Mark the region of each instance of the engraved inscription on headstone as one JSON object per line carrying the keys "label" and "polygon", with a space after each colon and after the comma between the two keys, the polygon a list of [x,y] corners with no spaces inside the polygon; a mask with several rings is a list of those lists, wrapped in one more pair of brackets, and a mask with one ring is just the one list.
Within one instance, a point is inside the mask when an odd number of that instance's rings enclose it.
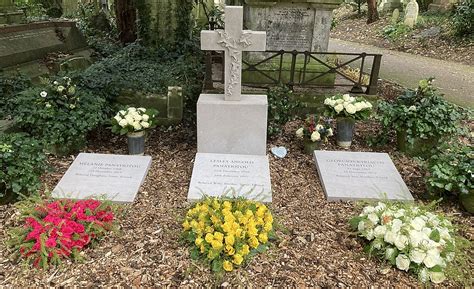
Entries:
{"label": "engraved inscription on headstone", "polygon": [[412,201],[413,198],[408,189],[390,158],[388,154],[384,153],[350,152],[320,151],[315,151],[315,159],[319,175],[328,201],[347,200],[383,200]]}
{"label": "engraved inscription on headstone", "polygon": [[91,197],[104,197],[115,202],[133,202],[140,187],[145,179],[147,173],[151,162],[151,156],[135,156],[121,155],[80,153],[60,181],[53,191],[53,197],[60,198],[85,199]]}
{"label": "engraved inscription on headstone", "polygon": [[291,51],[296,47],[309,49],[311,46],[313,29],[314,11],[303,7],[292,7],[284,6],[282,7],[275,7],[273,12],[274,16],[273,20],[269,21],[267,40],[269,50],[280,49]]}
{"label": "engraved inscription on headstone", "polygon": [[194,165],[193,173],[189,189],[188,196],[188,201],[195,201],[201,199],[203,195],[214,196],[243,197],[259,201],[268,202],[272,201],[268,156],[235,155],[231,154],[221,154],[197,153]]}

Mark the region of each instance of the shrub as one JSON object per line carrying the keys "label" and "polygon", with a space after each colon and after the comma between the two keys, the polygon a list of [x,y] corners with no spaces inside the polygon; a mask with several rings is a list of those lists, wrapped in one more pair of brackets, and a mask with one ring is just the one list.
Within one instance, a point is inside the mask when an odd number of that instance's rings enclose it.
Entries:
{"label": "shrub", "polygon": [[419,207],[406,203],[378,203],[377,206],[366,206],[360,215],[349,220],[351,227],[357,234],[368,242],[364,249],[372,256],[376,256],[386,260],[392,265],[401,270],[417,274],[420,281],[424,283],[427,282],[442,283],[447,277],[459,281],[471,282],[463,273],[467,262],[465,250],[470,247],[469,242],[457,234],[457,228],[446,218],[442,215],[431,213],[429,207]]}
{"label": "shrub", "polygon": [[268,90],[268,121],[267,132],[270,137],[274,136],[282,132],[282,127],[289,121],[293,119],[295,111],[301,104],[297,101],[292,99],[292,95],[293,91],[289,87],[285,86],[280,86],[276,87],[273,87]]}
{"label": "shrub", "polygon": [[84,248],[102,237],[109,231],[113,230],[115,226],[115,220],[114,209],[109,203],[96,200],[59,200],[55,201],[43,200],[36,200],[32,198],[20,204],[20,218],[23,224],[10,230],[9,246],[14,250],[14,254],[24,259],[35,267],[46,269],[51,265],[59,265],[63,259],[71,259],[75,261],[82,259],[81,252]]}
{"label": "shrub", "polygon": [[470,0],[461,0],[456,6],[452,17],[451,17],[454,28],[455,34],[458,36],[471,36],[474,32],[474,1]]}
{"label": "shrub", "polygon": [[74,85],[69,78],[65,77],[52,82],[45,81],[43,89],[35,87],[20,93],[14,101],[15,108],[14,113],[15,124],[25,131],[29,132],[32,136],[39,137],[45,144],[49,148],[59,147],[61,151],[54,150],[55,153],[64,154],[70,153],[69,149],[78,149],[81,144],[84,144],[86,133],[94,129],[105,120],[104,110],[107,104],[103,98],[83,92]]}
{"label": "shrub", "polygon": [[13,100],[17,94],[31,86],[31,82],[29,78],[21,74],[15,74],[10,76],[0,72],[0,118],[3,118],[7,116],[12,112],[13,108],[12,104]]}
{"label": "shrub", "polygon": [[46,160],[46,156],[43,151],[43,147],[41,143],[34,139],[29,137],[26,134],[18,133],[12,134],[0,134],[0,202],[7,202],[15,199],[19,196],[26,196],[38,190],[41,184],[40,177],[48,168]]}
{"label": "shrub", "polygon": [[432,79],[426,79],[419,82],[419,87],[415,90],[407,90],[393,102],[383,102],[379,104],[380,119],[384,130],[384,134],[393,129],[398,133],[402,133],[406,134],[406,139],[409,144],[413,145],[416,139],[421,139],[425,140],[432,139],[438,139],[456,134],[460,132],[459,120],[462,116],[457,107],[446,101],[440,93],[432,85]]}
{"label": "shrub", "polygon": [[167,86],[182,86],[185,103],[185,108],[189,111],[194,112],[197,100],[202,88],[202,82],[204,74],[203,67],[201,60],[201,53],[182,55],[176,52],[144,47],[138,44],[131,44],[109,57],[103,59],[95,63],[83,72],[77,73],[71,77],[78,82],[78,86],[91,94],[105,98],[111,102],[125,90],[132,90],[144,92],[167,94]]}
{"label": "shrub", "polygon": [[431,193],[440,194],[450,193],[459,196],[463,195],[474,194],[474,184],[472,180],[473,174],[472,170],[474,167],[474,155],[472,145],[447,143],[442,146],[438,154],[435,154],[428,160],[427,165],[429,173],[426,181],[428,189]]}
{"label": "shrub", "polygon": [[188,212],[182,225],[184,229],[183,236],[184,241],[190,246],[190,254],[192,259],[199,259],[209,264],[214,272],[232,271],[235,266],[239,266],[246,262],[254,255],[265,251],[268,247],[268,241],[273,235],[273,218],[271,213],[265,205],[257,202],[241,199],[231,200],[212,198],[207,198],[202,201],[197,203]]}

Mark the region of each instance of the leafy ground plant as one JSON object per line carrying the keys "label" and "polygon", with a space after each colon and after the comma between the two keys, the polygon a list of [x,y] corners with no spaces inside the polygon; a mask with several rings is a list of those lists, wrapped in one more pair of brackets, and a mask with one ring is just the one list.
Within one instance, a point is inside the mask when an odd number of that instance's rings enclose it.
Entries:
{"label": "leafy ground plant", "polygon": [[116,227],[114,207],[110,203],[92,199],[82,200],[54,200],[44,199],[36,196],[19,203],[20,218],[22,225],[11,229],[9,233],[10,237],[8,244],[13,252],[13,256],[22,258],[35,267],[45,269],[53,265],[59,265],[64,259],[81,260],[81,252],[84,248],[102,238],[108,231],[112,231]]}
{"label": "leafy ground plant", "polygon": [[183,223],[183,240],[189,245],[191,258],[196,260],[200,260],[210,265],[213,272],[233,271],[234,267],[240,266],[249,260],[258,253],[261,253],[267,250],[269,240],[274,236],[273,225],[273,217],[269,209],[262,203],[241,199],[207,198],[194,205],[188,212]]}
{"label": "leafy ground plant", "polygon": [[471,272],[467,270],[470,258],[467,252],[471,245],[469,241],[463,238],[457,233],[458,229],[449,219],[440,214],[431,213],[432,208],[405,203],[386,203],[380,202],[375,206],[369,205],[364,207],[362,213],[350,220],[351,228],[368,243],[364,249],[372,256],[376,256],[386,260],[392,265],[401,270],[417,274],[420,281],[425,283],[430,281],[434,283],[442,283],[448,278],[462,282],[470,282]]}
{"label": "leafy ground plant", "polygon": [[41,184],[40,177],[48,168],[46,156],[43,150],[43,145],[38,141],[22,133],[14,133],[12,134],[0,134],[0,203],[12,201],[19,196],[27,196],[31,193],[36,192],[39,188]]}
{"label": "leafy ground plant", "polygon": [[13,115],[15,122],[21,129],[42,140],[49,149],[56,147],[61,148],[61,151],[53,152],[61,154],[64,149],[64,154],[70,153],[70,149],[78,148],[78,144],[84,144],[86,133],[94,129],[106,119],[105,116],[106,100],[100,97],[86,93],[82,90],[76,88],[69,77],[65,77],[52,81],[46,80],[41,88],[34,87],[19,94],[14,100],[15,107]]}
{"label": "leafy ground plant", "polygon": [[[427,166],[429,174],[426,180],[427,186],[431,194],[442,196],[446,194],[452,194],[462,199],[474,195],[474,183],[472,183],[474,163],[474,154],[472,146],[473,145],[457,143],[446,143],[439,148],[439,153],[432,155],[427,162]],[[469,207],[467,203],[463,203],[466,209],[472,213],[474,213],[474,209],[471,203]]]}
{"label": "leafy ground plant", "polygon": [[293,91],[287,86],[281,86],[273,87],[268,90],[268,119],[267,134],[271,137],[276,135],[282,132],[282,127],[289,121],[293,119],[295,111],[300,105],[300,103],[292,98]]}

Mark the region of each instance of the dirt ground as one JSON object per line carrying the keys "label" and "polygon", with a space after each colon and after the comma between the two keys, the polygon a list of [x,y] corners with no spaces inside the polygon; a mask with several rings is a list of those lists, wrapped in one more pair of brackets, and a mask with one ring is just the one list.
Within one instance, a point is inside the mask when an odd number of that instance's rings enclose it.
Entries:
{"label": "dirt ground", "polygon": [[[78,285],[83,286],[186,286],[193,287],[197,285],[214,286],[315,286],[324,287],[355,286],[386,286],[390,285],[411,286],[418,285],[416,278],[375,259],[370,259],[362,251],[363,242],[349,232],[348,220],[360,211],[357,204],[344,202],[330,203],[326,202],[312,157],[304,153],[294,133],[300,122],[294,121],[287,124],[282,136],[269,141],[268,147],[284,145],[290,152],[284,159],[277,159],[270,155],[273,201],[271,205],[278,227],[277,231],[278,239],[267,253],[259,255],[246,266],[224,276],[213,275],[209,268],[191,260],[187,249],[178,241],[181,230],[180,220],[189,206],[186,199],[196,148],[196,137],[194,127],[181,126],[171,130],[157,129],[151,133],[147,145],[146,154],[152,156],[153,160],[149,174],[134,203],[126,206],[126,214],[119,219],[120,232],[109,236],[95,247],[86,250],[86,261],[82,263],[66,263],[57,268],[41,271],[21,266],[9,260],[7,249],[3,245],[0,250],[0,285],[17,287]],[[388,152],[416,199],[420,200],[423,193],[423,170],[416,161],[394,151],[392,144],[376,150]],[[91,152],[127,154],[125,138],[112,135],[108,130],[100,130],[91,136],[92,143],[84,151]],[[474,218],[465,214],[455,202],[447,201],[438,208],[453,217],[456,223],[464,225],[462,234],[472,240],[474,236],[473,227]],[[369,122],[358,126],[352,151],[374,151],[363,141],[367,137],[373,135],[378,129],[376,124]],[[72,162],[72,157],[56,158],[48,158],[56,171],[44,176],[45,181],[51,189]],[[0,207],[0,239],[6,240],[6,229],[15,224],[15,209],[12,205]],[[332,139],[324,148],[328,150],[339,150]],[[457,284],[446,283],[442,285],[453,286]]]}
{"label": "dirt ground", "polygon": [[[381,15],[380,20],[370,24],[366,24],[366,15],[358,15],[347,6],[342,5],[335,13],[336,23],[336,27],[331,30],[330,37],[343,40],[356,42],[380,47],[449,61],[453,61],[471,65],[474,65],[474,59],[473,55],[474,47],[474,39],[459,39],[452,36],[451,29],[445,19],[421,15],[419,17],[419,24],[412,30],[402,34],[401,36],[395,39],[390,39],[383,36],[382,30],[391,24],[391,14]],[[433,27],[440,27],[440,33],[432,37],[418,37],[421,33]]]}

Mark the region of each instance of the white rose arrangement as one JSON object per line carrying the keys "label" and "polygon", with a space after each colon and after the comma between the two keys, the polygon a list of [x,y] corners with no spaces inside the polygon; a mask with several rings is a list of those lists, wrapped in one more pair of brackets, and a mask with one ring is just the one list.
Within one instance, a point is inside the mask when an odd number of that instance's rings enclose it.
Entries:
{"label": "white rose arrangement", "polygon": [[376,206],[366,206],[360,215],[351,219],[350,223],[352,228],[357,232],[359,236],[369,241],[366,249],[371,254],[377,255],[385,259],[400,270],[413,272],[418,275],[420,281],[425,282],[442,283],[446,278],[446,272],[456,256],[458,242],[454,241],[461,239],[456,234],[455,228],[449,220],[439,215],[431,213],[427,209],[408,204],[379,202]]}
{"label": "white rose arrangement", "polygon": [[138,108],[133,107],[129,107],[125,110],[121,110],[111,119],[112,127],[112,132],[117,133],[122,135],[133,132],[140,132],[145,130],[156,126],[156,117],[158,113],[155,109],[147,109],[142,107]]}
{"label": "white rose arrangement", "polygon": [[359,120],[367,119],[370,115],[371,111],[373,107],[370,102],[361,97],[354,97],[347,94],[342,95],[336,95],[325,99],[324,103],[330,116],[335,117],[350,117]]}
{"label": "white rose arrangement", "polygon": [[333,135],[333,131],[328,121],[325,121],[319,118],[314,115],[307,116],[307,118],[303,127],[299,128],[296,132],[296,136],[301,139],[308,139],[314,142],[322,141],[327,142],[327,138]]}

